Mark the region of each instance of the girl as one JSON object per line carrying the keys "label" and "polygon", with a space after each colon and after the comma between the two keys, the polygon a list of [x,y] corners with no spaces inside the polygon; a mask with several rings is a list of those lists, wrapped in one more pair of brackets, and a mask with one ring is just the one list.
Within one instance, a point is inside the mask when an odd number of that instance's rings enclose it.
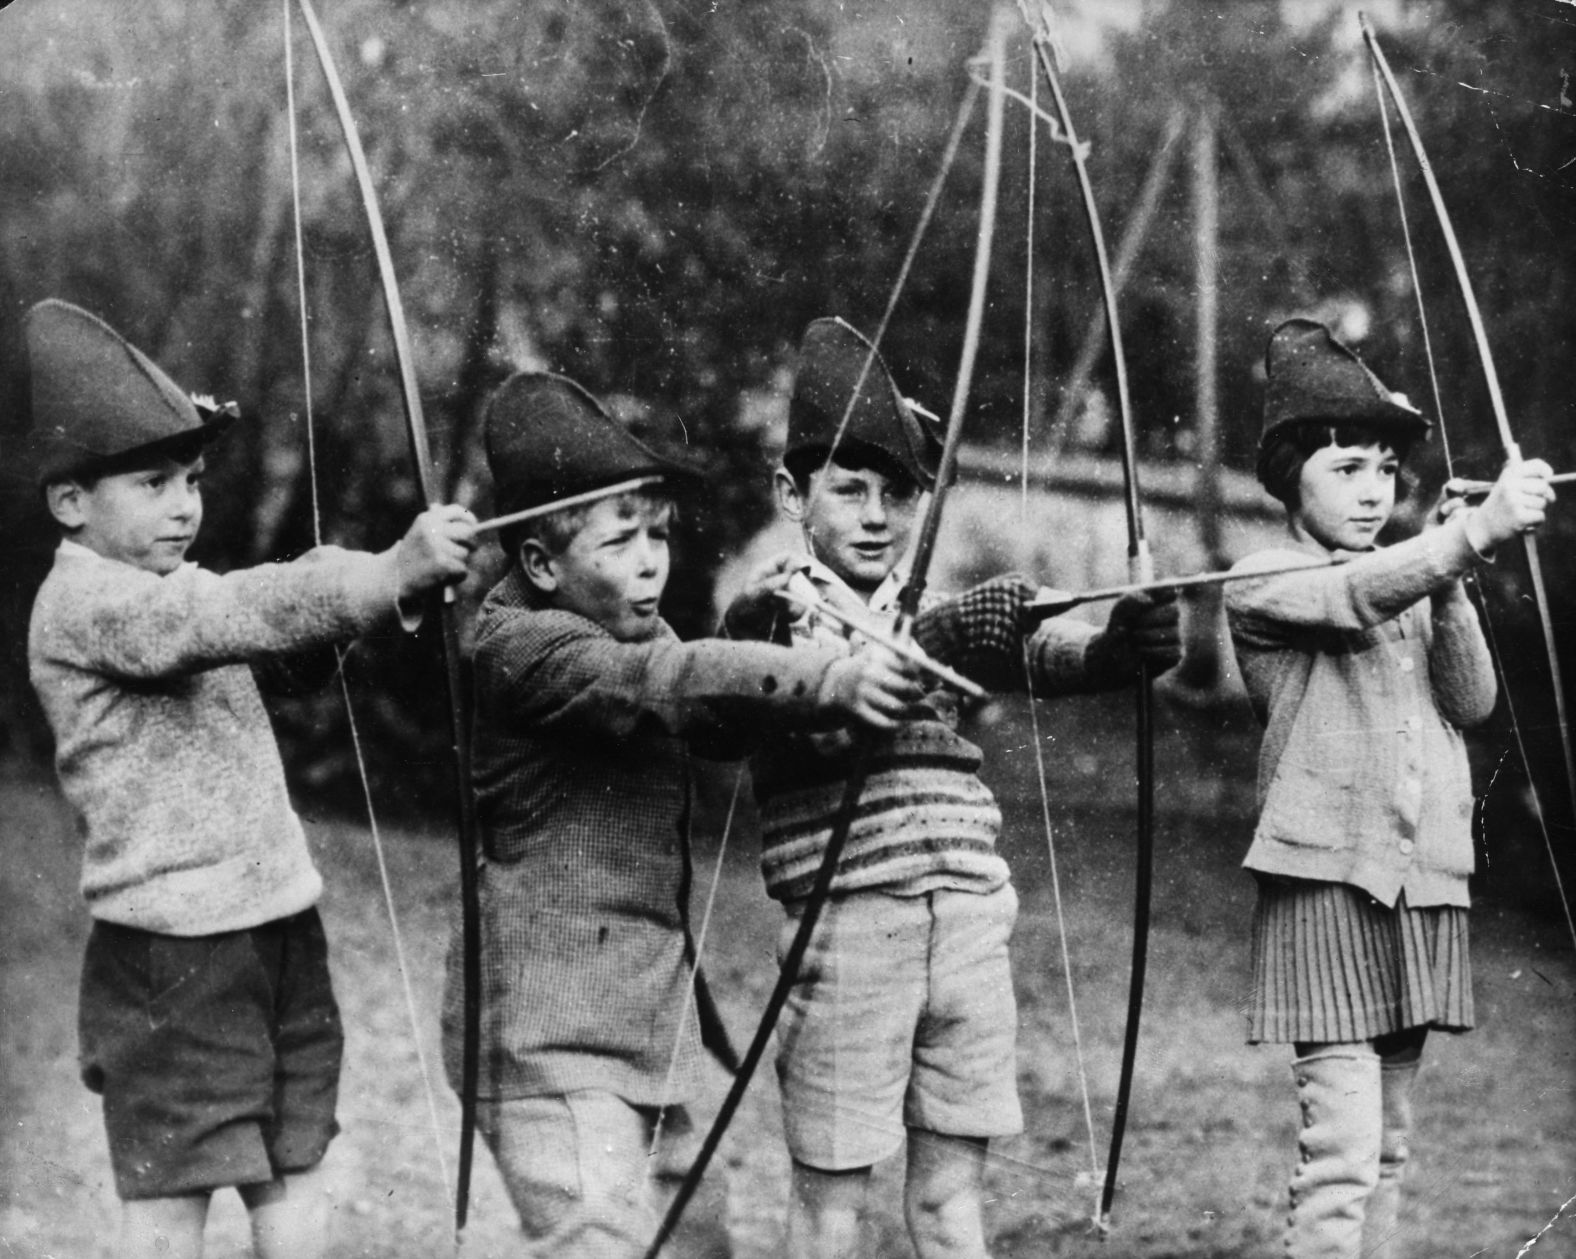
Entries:
{"label": "girl", "polygon": [[1301,1114],[1298,1164],[1291,1180],[1286,1252],[1293,1259],[1380,1255],[1393,1259],[1399,1185],[1408,1152],[1410,1095],[1428,1028],[1462,1032],[1474,1023],[1466,936],[1473,797],[1460,728],[1487,719],[1497,696],[1492,661],[1460,578],[1502,543],[1541,524],[1552,493],[1547,465],[1538,460],[1509,464],[1481,506],[1443,499],[1422,534],[1389,547],[1375,544],[1395,505],[1400,464],[1430,423],[1399,394],[1393,394],[1320,324],[1294,318],[1271,336],[1258,479],[1288,510],[1289,544],[1250,556],[1238,568],[1272,570],[1306,561],[1308,571],[1234,583],[1226,603],[1244,682],[1265,732],[1258,765],[1259,822],[1244,864],[1258,879],[1249,1042],[1291,1042]]}

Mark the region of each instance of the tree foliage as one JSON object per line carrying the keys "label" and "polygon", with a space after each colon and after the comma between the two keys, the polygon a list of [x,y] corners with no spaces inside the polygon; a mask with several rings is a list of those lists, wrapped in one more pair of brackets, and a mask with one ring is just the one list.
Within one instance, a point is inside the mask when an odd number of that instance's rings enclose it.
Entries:
{"label": "tree foliage", "polygon": [[[690,632],[705,627],[711,567],[764,520],[772,406],[804,324],[831,312],[871,329],[881,314],[964,94],[988,7],[907,0],[780,0],[719,5],[698,0],[325,0],[323,15],[380,188],[447,492],[487,506],[478,430],[482,400],[510,369],[548,366],[582,380],[643,432],[706,465],[714,497],[689,515],[669,611]],[[217,460],[201,558],[221,567],[299,553],[314,535],[305,417],[311,402],[321,528],[334,541],[377,548],[393,541],[417,497],[402,430],[398,384],[361,210],[328,95],[297,19],[292,43],[311,374],[302,369],[282,7],[224,0],[196,9],[177,0],[20,0],[0,16],[0,397],[6,441],[27,423],[19,314],[41,296],[62,295],[102,314],[188,386],[239,399],[249,420]],[[1257,433],[1256,363],[1273,322],[1298,310],[1344,319],[1377,371],[1421,400],[1429,393],[1380,120],[1351,10],[1340,4],[1057,3],[1067,85],[1111,237],[1119,236],[1172,111],[1215,109],[1221,122],[1222,436],[1226,460],[1248,467]],[[1371,7],[1421,124],[1469,258],[1524,447],[1570,467],[1576,360],[1570,349],[1572,173],[1568,16],[1554,0],[1515,6],[1394,0]],[[1098,295],[1065,151],[1042,130],[1030,172],[1026,112],[1012,111],[998,255],[970,431],[985,440],[1016,441],[1023,389],[1023,320],[1035,321],[1039,399],[1062,390]],[[1123,300],[1143,445],[1160,458],[1186,454],[1192,415],[1196,280],[1186,174],[1177,168]],[[943,411],[959,346],[977,222],[980,120],[974,120],[884,347],[903,388]],[[1469,472],[1490,472],[1498,454],[1477,369],[1436,233],[1410,170],[1407,191],[1453,444]],[[374,735],[398,777],[423,783],[444,742],[430,645],[375,643],[364,652],[379,715]],[[7,585],[13,715],[27,590],[48,551],[32,497],[8,457],[14,547]],[[328,704],[293,711],[287,733],[331,779],[336,721]],[[1027,207],[1033,181],[1036,300],[1026,313]],[[1024,37],[1010,49],[1012,86],[1027,94],[1032,65]],[[1095,371],[1096,392],[1110,393],[1110,363]]]}

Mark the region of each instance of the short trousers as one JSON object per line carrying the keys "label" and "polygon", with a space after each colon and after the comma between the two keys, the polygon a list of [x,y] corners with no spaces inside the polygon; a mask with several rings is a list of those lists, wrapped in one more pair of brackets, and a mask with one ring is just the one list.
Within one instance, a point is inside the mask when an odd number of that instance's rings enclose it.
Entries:
{"label": "short trousers", "polygon": [[343,1041],[339,1012],[330,986],[325,935],[316,909],[253,928],[199,937],[170,936],[105,922],[94,923],[84,959],[79,1016],[80,1068],[85,1085],[101,1095],[117,1193],[126,1200],[177,1196],[232,1185],[262,1183],[316,1166],[338,1129],[335,1114]]}
{"label": "short trousers", "polygon": [[[985,894],[946,890],[908,897],[861,891],[828,899],[780,1022],[778,1070],[789,1150],[796,1161],[821,1170],[839,1171],[868,1166],[896,1152],[908,1128],[961,1137],[994,1138],[1021,1132],[1022,1116],[1016,1085],[1016,1009],[1007,949],[1019,902],[1009,884]],[[781,962],[802,917],[803,902],[792,902],[777,945]]]}
{"label": "short trousers", "polygon": [[1361,889],[1342,884],[1261,877],[1253,924],[1253,987],[1249,1007],[1249,1043],[1354,1043],[1419,1027],[1459,1033],[1474,1023],[1467,909],[1453,906],[1410,907],[1402,896],[1394,908],[1379,903]]}
{"label": "short trousers", "polygon": [[[647,1168],[657,1109],[633,1105],[609,1091],[583,1090],[560,1095],[480,1101],[477,1114],[478,1128],[490,1148],[526,1236],[525,1259],[623,1259],[641,1256],[655,1234],[659,1220],[653,1205],[655,1186]],[[683,1107],[669,1107],[663,1121],[664,1133],[687,1132],[690,1123]]]}

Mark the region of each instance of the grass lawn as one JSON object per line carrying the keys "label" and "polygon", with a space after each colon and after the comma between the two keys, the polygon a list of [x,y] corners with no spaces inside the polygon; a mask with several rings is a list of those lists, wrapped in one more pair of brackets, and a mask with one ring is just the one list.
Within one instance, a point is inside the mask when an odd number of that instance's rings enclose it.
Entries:
{"label": "grass lawn", "polygon": [[[1169,712],[1160,719],[1156,889],[1144,1027],[1113,1231],[1103,1243],[1089,1233],[1114,1096],[1126,1002],[1133,839],[1128,699],[1114,697],[1052,704],[1040,717],[1050,768],[1053,826],[1097,1152],[1085,1126],[1026,709],[1007,703],[984,712],[977,731],[1008,822],[1003,842],[1023,900],[1014,958],[1020,1007],[1019,1074],[1028,1130],[992,1148],[988,1225],[995,1255],[1239,1258],[1277,1254],[1296,1112],[1286,1049],[1242,1044],[1251,882],[1236,867],[1251,828],[1252,732],[1242,719]],[[1562,920],[1510,904],[1511,890],[1488,888],[1473,915],[1478,1031],[1430,1040],[1425,1056],[1414,1164],[1402,1218],[1412,1257],[1576,1258],[1576,968]],[[324,904],[348,1038],[338,1138],[329,1156],[335,1203],[332,1254],[389,1258],[447,1253],[457,1106],[441,1079],[434,1082],[441,1139],[434,1137],[416,1049],[436,1074],[436,1009],[455,877],[451,841],[386,821],[384,837],[419,1020],[411,1032],[366,827],[313,819],[308,827],[329,887]],[[74,1067],[76,979],[87,919],[75,892],[77,841],[45,773],[13,765],[0,774],[0,1117],[0,1256],[110,1256],[116,1212],[96,1100],[78,1084]],[[694,1221],[674,1254],[760,1259],[780,1254],[787,1171],[772,1071],[763,1068],[696,1203]],[[747,821],[727,850],[706,962],[726,1016],[742,1044],[770,985],[777,912],[761,893]],[[464,1253],[477,1259],[518,1253],[511,1211],[482,1148]],[[906,1256],[896,1160],[879,1170],[866,1254]],[[216,1198],[207,1252],[222,1259],[247,1253],[245,1219],[233,1194]],[[703,1127],[726,1085],[720,1073],[696,1113]],[[720,814],[733,774],[721,772],[711,792]],[[691,1151],[679,1140],[667,1158],[681,1166]],[[703,890],[716,849],[699,854]]]}

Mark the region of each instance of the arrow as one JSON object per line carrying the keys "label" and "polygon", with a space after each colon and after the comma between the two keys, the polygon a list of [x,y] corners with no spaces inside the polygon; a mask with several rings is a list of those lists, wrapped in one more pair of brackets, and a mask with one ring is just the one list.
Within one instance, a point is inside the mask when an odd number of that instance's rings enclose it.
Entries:
{"label": "arrow", "polygon": [[824,600],[789,590],[781,590],[774,593],[783,601],[827,617],[845,628],[856,632],[918,666],[936,678],[971,698],[982,700],[988,698],[988,692],[972,680],[934,659],[914,642],[889,635],[856,616],[843,612]]}
{"label": "arrow", "polygon": [[1058,615],[1083,604],[1120,598],[1130,594],[1150,593],[1162,591],[1181,591],[1224,584],[1240,580],[1264,578],[1346,563],[1349,557],[1334,557],[1323,563],[1289,565],[1281,568],[1254,570],[1232,570],[1099,588],[1084,592],[1068,593],[1044,587],[1038,596],[1025,605],[1024,614],[1032,624]]}
{"label": "arrow", "polygon": [[[1464,498],[1470,502],[1482,500],[1492,489],[1495,482],[1454,478],[1445,484],[1443,491],[1446,496]],[[1560,473],[1552,476],[1547,480],[1550,485],[1576,484],[1576,473]]]}
{"label": "arrow", "polygon": [[496,530],[515,524],[642,489],[665,479],[661,474],[652,474],[635,478],[487,520],[475,525],[475,532],[480,533]]}

